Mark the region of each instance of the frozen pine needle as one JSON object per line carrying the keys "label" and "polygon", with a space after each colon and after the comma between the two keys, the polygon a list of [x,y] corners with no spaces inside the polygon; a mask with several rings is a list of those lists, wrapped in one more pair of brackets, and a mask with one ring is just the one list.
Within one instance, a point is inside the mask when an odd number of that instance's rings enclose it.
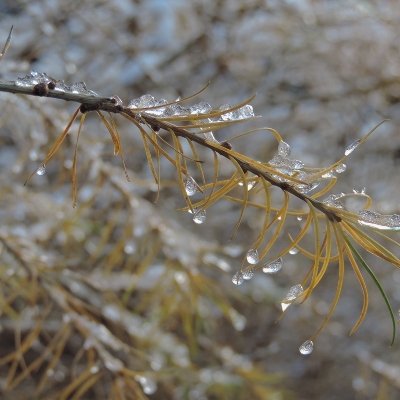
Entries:
{"label": "frozen pine needle", "polygon": [[306,340],[299,348],[299,352],[304,355],[308,355],[312,353],[313,349],[313,341],[309,340]]}

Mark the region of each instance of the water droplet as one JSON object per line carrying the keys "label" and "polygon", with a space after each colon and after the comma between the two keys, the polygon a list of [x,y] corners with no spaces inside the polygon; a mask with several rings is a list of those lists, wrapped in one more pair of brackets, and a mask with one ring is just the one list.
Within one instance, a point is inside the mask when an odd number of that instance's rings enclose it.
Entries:
{"label": "water droplet", "polygon": [[[247,189],[250,190],[255,186],[257,182],[255,181],[250,181],[248,182],[247,183]],[[241,182],[243,181],[239,182],[239,186],[243,186],[243,182]]]}
{"label": "water droplet", "polygon": [[335,169],[336,172],[339,173],[343,173],[346,169],[346,165],[342,163],[338,165],[337,165]]}
{"label": "water droplet", "polygon": [[193,218],[193,221],[197,224],[203,224],[206,219],[206,210],[203,210],[196,212]]}
{"label": "water droplet", "polygon": [[254,273],[255,273],[253,268],[243,271],[243,279],[248,280],[252,279],[254,275]]}
{"label": "water droplet", "polygon": [[286,158],[287,157],[290,155],[291,151],[289,144],[281,140],[279,143],[278,148],[278,152],[279,156]]}
{"label": "water droplet", "polygon": [[285,303],[294,301],[296,298],[302,294],[304,290],[301,284],[299,284],[290,288],[287,294],[283,300],[282,302],[286,302]]}
{"label": "water droplet", "polygon": [[237,331],[243,331],[243,330],[245,327],[247,322],[246,317],[237,312],[234,308],[231,308],[228,310],[231,321],[234,327]]}
{"label": "water droplet", "polygon": [[45,164],[44,164],[40,166],[36,172],[37,175],[41,176],[45,174],[46,168]]}
{"label": "water droplet", "polygon": [[300,353],[304,355],[308,355],[308,354],[312,353],[313,349],[313,342],[310,340],[308,340],[304,342],[299,348]]}
{"label": "water droplet", "polygon": [[279,257],[279,258],[269,263],[265,264],[262,268],[264,273],[275,273],[279,271],[282,267],[283,263],[283,261],[281,257]]}
{"label": "water droplet", "polygon": [[304,220],[303,219],[303,217],[301,216],[297,216],[297,220],[300,221]]}
{"label": "water droplet", "polygon": [[294,247],[289,250],[289,254],[294,255],[295,255],[300,251],[295,247]]}
{"label": "water droplet", "polygon": [[95,374],[99,372],[99,367],[96,365],[90,368],[90,372],[93,374]]}
{"label": "water droplet", "polygon": [[357,148],[361,141],[361,139],[357,139],[357,140],[348,146],[345,150],[345,156],[346,156],[350,154]]}
{"label": "water droplet", "polygon": [[192,196],[197,192],[197,188],[196,181],[190,176],[189,175],[185,183],[185,187],[186,193],[188,196]]}
{"label": "water droplet", "polygon": [[140,376],[136,376],[135,379],[140,382],[141,385],[144,393],[150,395],[155,393],[157,389],[157,385],[155,381],[152,379],[148,377]]}
{"label": "water droplet", "polygon": [[246,257],[249,264],[253,264],[253,265],[258,263],[259,262],[259,258],[258,251],[254,249],[250,249],[247,253]]}
{"label": "water droplet", "polygon": [[242,284],[244,279],[243,274],[242,272],[239,272],[235,273],[232,279],[232,282],[236,285],[240,285]]}

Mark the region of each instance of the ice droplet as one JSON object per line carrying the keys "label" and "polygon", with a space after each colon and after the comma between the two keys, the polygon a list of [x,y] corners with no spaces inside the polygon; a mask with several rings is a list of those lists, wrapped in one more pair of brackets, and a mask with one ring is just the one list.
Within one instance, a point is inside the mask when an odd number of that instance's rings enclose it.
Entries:
{"label": "ice droplet", "polygon": [[243,271],[243,279],[248,280],[252,279],[254,275],[254,269],[252,269],[254,268]]}
{"label": "ice droplet", "polygon": [[[234,112],[229,112],[220,116],[223,121],[230,121],[232,119],[233,113]],[[219,109],[221,111],[225,111],[230,109],[233,107],[229,104],[224,104],[226,105],[222,105]]]}
{"label": "ice droplet", "polygon": [[300,251],[295,247],[294,247],[289,250],[289,254],[294,255],[298,253]]}
{"label": "ice droplet", "polygon": [[194,214],[193,221],[197,224],[203,224],[206,219],[206,210],[202,210],[197,212],[195,210],[195,216]]}
{"label": "ice droplet", "polygon": [[44,164],[40,166],[36,172],[37,175],[41,176],[45,174],[46,168],[45,164]]}
{"label": "ice droplet", "polygon": [[100,369],[99,366],[95,365],[96,366],[92,366],[90,369],[90,371],[93,375],[94,374],[98,373]]}
{"label": "ice droplet", "polygon": [[206,114],[211,113],[212,109],[211,105],[205,102],[199,102],[201,103],[191,106],[189,110],[191,115]]}
{"label": "ice droplet", "polygon": [[208,132],[204,133],[204,135],[205,139],[212,142],[219,143],[218,140],[216,140],[212,132]]}
{"label": "ice droplet", "polygon": [[246,257],[249,264],[256,264],[259,262],[259,258],[258,251],[254,249],[250,249],[247,253]]}
{"label": "ice droplet", "polygon": [[266,273],[275,273],[279,271],[282,267],[283,263],[283,261],[281,257],[279,257],[279,258],[271,262],[264,265],[263,268],[263,272]]}
{"label": "ice droplet", "polygon": [[188,196],[192,196],[197,192],[197,188],[196,181],[190,176],[189,175],[185,183],[185,189],[186,193]]}
{"label": "ice droplet", "polygon": [[235,273],[232,279],[232,282],[236,285],[240,285],[242,284],[244,279],[243,274],[242,272],[239,272]]}
{"label": "ice droplet", "polygon": [[335,169],[336,172],[339,173],[343,173],[346,169],[346,165],[342,163],[338,165],[337,165]]}
{"label": "ice droplet", "polygon": [[308,340],[304,342],[299,348],[300,353],[304,355],[308,355],[308,354],[312,353],[313,349],[313,342],[310,340]]}
{"label": "ice droplet", "polygon": [[282,302],[290,302],[295,300],[298,296],[302,294],[304,290],[301,284],[299,284],[290,288],[287,294],[283,300]]}
{"label": "ice droplet", "polygon": [[345,156],[346,156],[350,154],[357,148],[361,141],[361,139],[357,139],[357,140],[348,146],[345,150]]}
{"label": "ice droplet", "polygon": [[253,108],[251,105],[247,104],[239,109],[239,118],[237,119],[245,119],[254,117],[254,113]]}
{"label": "ice droplet", "polygon": [[142,387],[144,393],[148,395],[154,394],[155,393],[157,389],[157,385],[155,381],[152,379],[148,377],[140,376],[136,376],[135,379],[138,380]]}
{"label": "ice droplet", "polygon": [[287,157],[290,155],[291,151],[289,144],[281,140],[279,143],[278,148],[278,152],[279,156],[286,158]]}

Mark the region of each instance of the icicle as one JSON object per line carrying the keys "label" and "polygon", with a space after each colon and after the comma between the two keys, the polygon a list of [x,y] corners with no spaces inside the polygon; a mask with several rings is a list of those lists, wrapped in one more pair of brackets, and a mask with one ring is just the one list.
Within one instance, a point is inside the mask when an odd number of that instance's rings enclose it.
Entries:
{"label": "icicle", "polygon": [[279,258],[271,262],[264,265],[263,268],[263,272],[266,273],[275,273],[279,271],[282,268],[283,262],[281,257],[279,257]]}
{"label": "icicle", "polygon": [[357,148],[361,141],[361,139],[357,139],[357,140],[348,146],[345,150],[345,156],[346,156],[350,154]]}

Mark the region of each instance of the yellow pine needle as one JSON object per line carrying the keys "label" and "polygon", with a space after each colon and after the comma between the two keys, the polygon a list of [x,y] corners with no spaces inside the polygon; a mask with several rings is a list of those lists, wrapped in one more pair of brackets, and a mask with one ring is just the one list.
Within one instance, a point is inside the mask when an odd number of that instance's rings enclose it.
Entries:
{"label": "yellow pine needle", "polygon": [[24,187],[27,183],[38,170],[52,157],[64,140],[70,129],[77,116],[80,111],[79,107],[74,113],[72,117],[67,126],[53,147],[49,152],[45,158],[39,165],[32,173],[25,182]]}

